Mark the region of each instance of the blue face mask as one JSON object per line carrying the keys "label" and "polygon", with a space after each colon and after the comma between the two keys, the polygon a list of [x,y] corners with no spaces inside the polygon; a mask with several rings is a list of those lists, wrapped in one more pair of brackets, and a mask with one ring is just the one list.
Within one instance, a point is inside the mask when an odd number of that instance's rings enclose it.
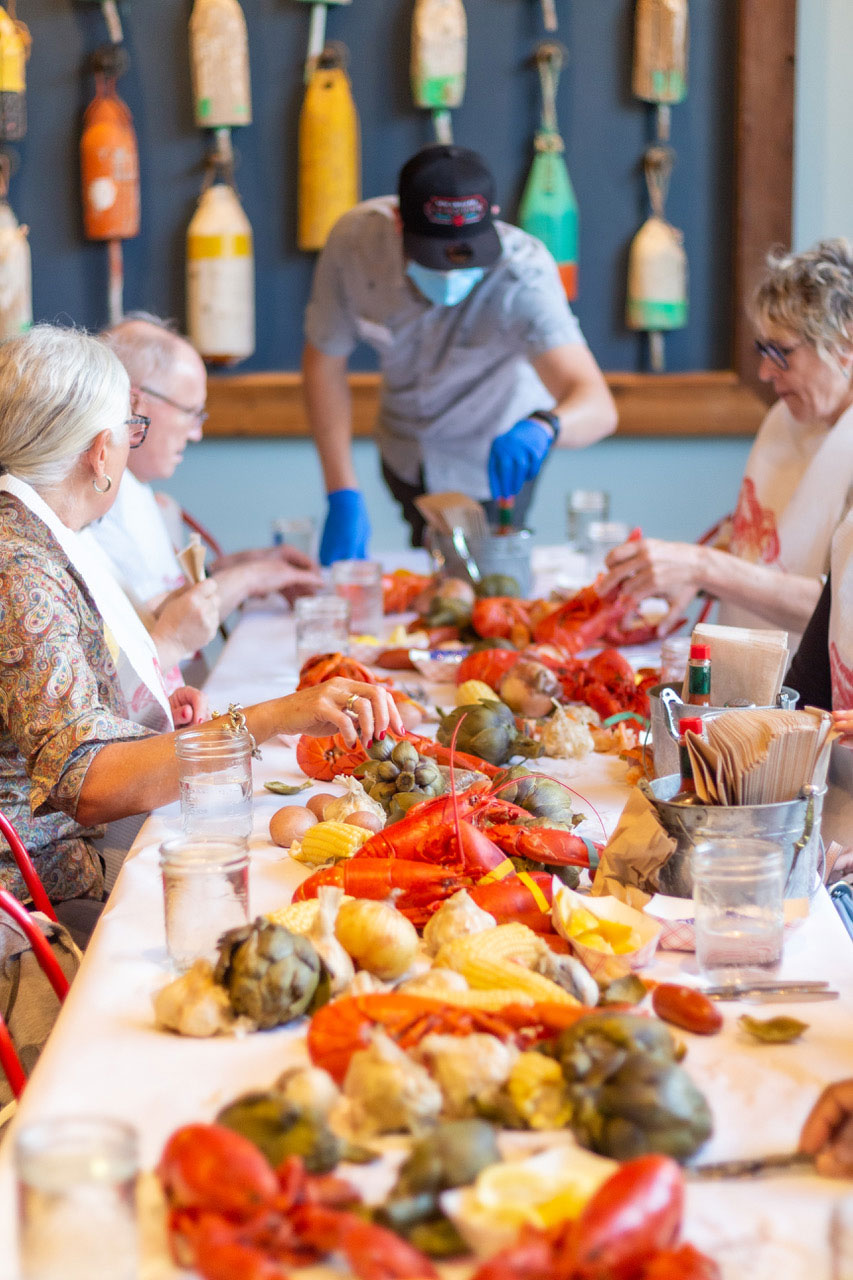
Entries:
{"label": "blue face mask", "polygon": [[484,275],[484,267],[457,268],[449,271],[443,271],[427,268],[414,261],[408,261],[406,268],[406,274],[413,282],[419,291],[428,301],[440,306],[455,306],[467,297]]}

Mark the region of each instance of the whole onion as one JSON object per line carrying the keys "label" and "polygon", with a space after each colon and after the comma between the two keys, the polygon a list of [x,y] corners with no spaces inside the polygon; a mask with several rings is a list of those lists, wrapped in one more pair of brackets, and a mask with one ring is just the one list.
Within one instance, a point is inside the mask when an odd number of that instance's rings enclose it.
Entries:
{"label": "whole onion", "polygon": [[560,697],[561,687],[554,673],[542,664],[530,659],[522,658],[509,670],[500,682],[499,695],[502,701],[517,715],[527,718],[538,718],[548,715],[553,708],[553,702]]}
{"label": "whole onion", "polygon": [[468,581],[456,578],[437,578],[416,597],[412,604],[412,608],[420,614],[427,612],[434,599],[438,598],[458,600],[469,605],[473,605],[475,594],[473,587]]}

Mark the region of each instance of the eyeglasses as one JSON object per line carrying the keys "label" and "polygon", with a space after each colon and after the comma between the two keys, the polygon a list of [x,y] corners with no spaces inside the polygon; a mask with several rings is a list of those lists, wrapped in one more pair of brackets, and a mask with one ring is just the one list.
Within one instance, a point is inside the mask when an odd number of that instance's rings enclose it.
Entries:
{"label": "eyeglasses", "polygon": [[209,415],[205,408],[197,408],[184,406],[162,393],[147,386],[140,386],[139,390],[167,404],[171,407],[197,420],[201,426],[208,419]]}
{"label": "eyeglasses", "polygon": [[135,449],[141,446],[146,439],[151,422],[151,418],[141,415],[134,414],[124,422],[129,430],[129,449]]}
{"label": "eyeglasses", "polygon": [[765,342],[755,338],[754,345],[759,356],[769,359],[780,371],[787,371],[789,367],[789,356],[803,344],[799,343],[784,347],[772,342]]}

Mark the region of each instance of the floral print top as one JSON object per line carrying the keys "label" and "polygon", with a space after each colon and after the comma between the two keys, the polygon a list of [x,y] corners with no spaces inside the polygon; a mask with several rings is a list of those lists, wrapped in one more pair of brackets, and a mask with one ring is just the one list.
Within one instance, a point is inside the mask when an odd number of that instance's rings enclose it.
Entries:
{"label": "floral print top", "polygon": [[[75,820],[76,807],[88,767],[99,749],[109,742],[147,736],[150,732],[127,718],[127,709],[104,632],[104,624],[84,583],[44,523],[12,495],[0,492],[0,810],[16,826],[51,899],[60,901],[76,897],[102,897],[104,888],[102,867],[92,841],[103,835],[105,827],[81,827]],[[26,902],[29,896],[6,843],[0,835],[0,884]]]}

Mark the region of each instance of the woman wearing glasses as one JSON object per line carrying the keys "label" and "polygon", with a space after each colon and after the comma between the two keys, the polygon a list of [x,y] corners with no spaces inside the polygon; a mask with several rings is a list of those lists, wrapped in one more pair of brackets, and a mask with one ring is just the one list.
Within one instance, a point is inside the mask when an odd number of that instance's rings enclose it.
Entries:
{"label": "woman wearing glasses", "polygon": [[[132,446],[140,440],[146,424],[130,414],[130,381],[118,358],[100,341],[82,333],[43,325],[0,345],[0,810],[17,825],[59,914],[83,931],[94,922],[105,885],[97,844],[105,825],[174,800],[179,792],[172,731],[174,701],[198,711],[196,691],[182,691],[169,702],[153,641],[111,573],[104,555],[84,530],[112,506]],[[259,742],[281,732],[323,734],[340,731],[349,743],[403,727],[385,690],[346,681],[334,682],[245,709],[248,728]],[[0,841],[0,882],[26,901],[27,893],[4,842]]]}
{"label": "woman wearing glasses", "polygon": [[816,605],[828,567],[832,535],[853,501],[853,250],[846,240],[834,239],[799,254],[772,253],[752,305],[760,379],[772,385],[777,398],[760,427],[748,459],[735,510],[714,547],[649,539],[624,545],[610,554],[602,591],[618,587],[638,600],[661,595],[670,601],[670,618],[676,616],[700,590],[720,602],[719,621],[730,625],[783,627],[790,631],[793,649]]}

